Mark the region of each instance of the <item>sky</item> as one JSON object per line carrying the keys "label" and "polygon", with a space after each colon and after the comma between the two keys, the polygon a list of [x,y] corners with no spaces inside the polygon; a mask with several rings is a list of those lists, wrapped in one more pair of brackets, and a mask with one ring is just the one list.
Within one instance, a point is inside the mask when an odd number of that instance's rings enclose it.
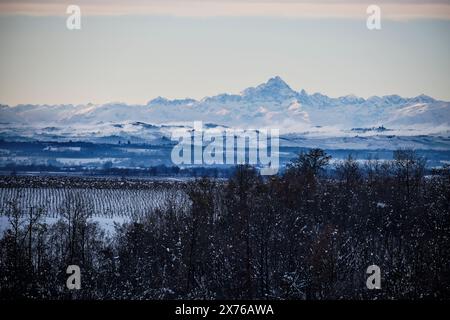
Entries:
{"label": "sky", "polygon": [[[170,98],[201,98],[221,93],[238,93],[248,87],[260,84],[277,75],[281,77],[295,90],[305,89],[309,93],[320,92],[333,97],[352,94],[367,98],[373,95],[398,94],[408,97],[425,94],[450,102],[450,0],[413,1],[409,0],[374,0],[370,2],[346,0],[320,0],[312,2],[300,0],[242,0],[164,0],[149,1],[139,0],[74,0],[69,2],[81,7],[81,30],[67,30],[66,25],[66,9],[68,2],[52,0],[0,0],[0,104],[75,104],[119,102],[142,104],[158,96]],[[368,30],[366,26],[366,7],[372,3],[380,6],[382,15],[381,30]]]}

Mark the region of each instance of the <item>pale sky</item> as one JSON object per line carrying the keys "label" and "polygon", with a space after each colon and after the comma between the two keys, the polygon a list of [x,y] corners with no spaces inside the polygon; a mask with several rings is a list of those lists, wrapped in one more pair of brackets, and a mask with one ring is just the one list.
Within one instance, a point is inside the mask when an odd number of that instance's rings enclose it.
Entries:
{"label": "pale sky", "polygon": [[82,30],[71,31],[66,28],[66,4],[61,1],[0,0],[0,104],[16,104],[103,103],[117,101],[129,103],[144,103],[157,96],[172,98],[192,97],[197,99],[224,92],[237,93],[247,87],[257,85],[276,75],[281,76],[293,89],[319,92],[332,96],[354,94],[364,97],[397,93],[403,96],[415,96],[423,93],[439,99],[450,100],[450,1],[410,1],[370,1],[382,8],[382,30],[370,32],[366,27],[368,1],[320,0],[312,3],[300,0],[252,0],[236,1],[214,0],[210,1],[176,0],[155,1],[133,0],[82,0],[69,2],[80,5],[82,12]]}

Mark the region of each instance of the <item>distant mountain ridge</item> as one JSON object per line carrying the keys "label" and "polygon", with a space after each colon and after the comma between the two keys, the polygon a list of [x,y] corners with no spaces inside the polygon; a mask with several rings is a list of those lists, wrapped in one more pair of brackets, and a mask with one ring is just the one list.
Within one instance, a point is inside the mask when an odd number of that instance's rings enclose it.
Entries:
{"label": "distant mountain ridge", "polygon": [[173,104],[177,105],[186,103],[211,102],[218,102],[222,103],[226,102],[249,101],[276,101],[281,102],[286,99],[298,99],[298,101],[306,105],[316,106],[335,106],[345,104],[363,104],[368,103],[381,105],[386,104],[392,105],[393,104],[420,103],[433,103],[439,101],[431,97],[423,94],[410,98],[404,98],[398,95],[374,96],[367,99],[353,95],[348,95],[335,98],[319,93],[309,94],[303,89],[298,92],[294,90],[282,79],[278,76],[269,79],[267,82],[254,87],[243,90],[241,94],[229,94],[225,93],[210,97],[206,97],[200,101],[191,98],[170,100],[162,97],[159,97],[148,102],[147,105],[155,105],[164,104],[168,105]]}
{"label": "distant mountain ridge", "polygon": [[450,102],[440,101],[425,95],[409,98],[405,98],[397,95],[375,96],[366,99],[352,95],[332,98],[320,93],[308,94],[305,90],[295,91],[282,79],[277,76],[258,86],[245,89],[239,94],[231,94],[225,93],[197,100],[188,98],[171,100],[163,97],[158,97],[143,105],[131,105],[124,103],[109,103],[98,105],[91,104],[81,105],[20,105],[13,107],[0,105],[0,127],[21,125],[36,126],[90,126],[100,123],[116,123],[143,122],[156,125],[202,121],[232,127],[260,128],[265,127],[280,128],[288,132],[297,132],[316,127],[328,127],[344,129],[385,126],[389,128],[400,128],[446,130],[450,127]]}

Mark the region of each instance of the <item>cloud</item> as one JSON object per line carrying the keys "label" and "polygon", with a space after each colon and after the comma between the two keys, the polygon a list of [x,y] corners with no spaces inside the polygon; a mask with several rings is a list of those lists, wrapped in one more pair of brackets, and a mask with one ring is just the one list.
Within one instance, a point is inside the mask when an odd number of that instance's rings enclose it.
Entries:
{"label": "cloud", "polygon": [[383,18],[392,19],[419,19],[423,18],[440,19],[450,20],[450,0],[430,0],[424,1],[412,0],[285,0],[140,0],[36,0],[0,0],[0,14],[16,14],[45,16],[66,15],[66,9],[69,4],[75,4],[80,6],[83,14],[90,15],[145,15],[168,16],[196,17],[237,16],[287,17],[296,18],[350,18],[363,19],[367,18],[366,9],[369,4],[376,4],[381,7]]}

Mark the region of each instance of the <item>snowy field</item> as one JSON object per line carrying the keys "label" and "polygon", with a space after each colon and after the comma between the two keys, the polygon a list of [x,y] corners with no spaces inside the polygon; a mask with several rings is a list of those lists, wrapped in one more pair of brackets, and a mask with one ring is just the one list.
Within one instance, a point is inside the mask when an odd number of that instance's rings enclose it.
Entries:
{"label": "snowy field", "polygon": [[66,201],[70,197],[79,197],[85,207],[91,211],[92,216],[105,217],[143,215],[168,204],[168,202],[179,203],[184,200],[183,193],[170,190],[142,190],[120,189],[90,189],[52,188],[25,188],[21,189],[11,188],[0,188],[0,212],[7,210],[8,203],[17,199],[20,208],[25,209],[32,207],[35,208],[43,208],[49,217],[57,217],[64,206]]}
{"label": "snowy field", "polygon": [[109,232],[114,231],[114,223],[120,224],[134,218],[149,214],[159,209],[172,205],[182,211],[189,199],[180,188],[171,188],[157,187],[153,189],[107,188],[71,188],[51,187],[7,188],[0,188],[0,233],[7,229],[9,223],[6,215],[12,203],[16,203],[22,212],[27,213],[30,208],[44,210],[45,222],[49,224],[56,222],[60,217],[67,203],[77,202],[91,214],[91,221],[97,222]]}

